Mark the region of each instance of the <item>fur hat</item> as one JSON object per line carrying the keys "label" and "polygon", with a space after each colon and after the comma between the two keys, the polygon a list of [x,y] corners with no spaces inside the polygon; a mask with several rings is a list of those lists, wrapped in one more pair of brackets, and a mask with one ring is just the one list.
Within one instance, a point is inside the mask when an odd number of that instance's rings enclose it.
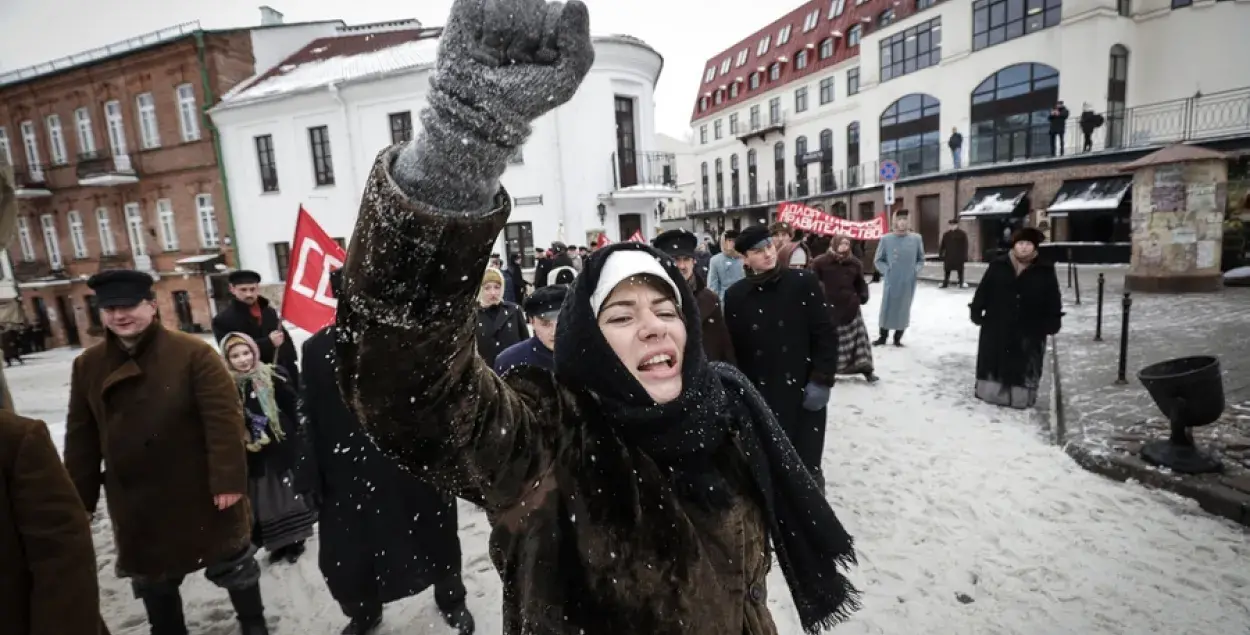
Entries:
{"label": "fur hat", "polygon": [[1012,247],[1018,242],[1024,241],[1033,243],[1036,247],[1041,245],[1045,240],[1045,235],[1039,229],[1032,227],[1022,227],[1013,233],[1010,240]]}
{"label": "fur hat", "polygon": [[504,279],[502,273],[499,269],[492,267],[487,267],[483,276],[481,284],[483,287],[487,284],[492,282],[500,286],[504,286]]}

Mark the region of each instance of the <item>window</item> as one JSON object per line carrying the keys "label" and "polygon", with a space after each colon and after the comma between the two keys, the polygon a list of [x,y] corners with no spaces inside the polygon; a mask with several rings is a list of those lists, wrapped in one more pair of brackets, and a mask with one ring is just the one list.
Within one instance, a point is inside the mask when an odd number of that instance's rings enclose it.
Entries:
{"label": "window", "polygon": [[106,121],[110,146],[114,156],[124,155],[128,152],[122,108],[119,101],[113,100],[105,104]]}
{"label": "window", "polygon": [[699,108],[700,111],[706,111],[709,105],[707,96],[700,97]]}
{"label": "window", "polygon": [[758,89],[760,85],[760,72],[754,72],[750,74],[749,83],[749,88],[752,90]]}
{"label": "window", "polygon": [[1131,17],[1132,13],[1132,5],[1131,0],[1117,0],[1117,14],[1123,17]]}
{"label": "window", "polygon": [[789,42],[792,30],[792,25],[786,24],[780,31],[778,35],[777,46],[784,46]]}
{"label": "window", "polygon": [[717,119],[714,123],[714,139],[719,140],[723,138],[723,120]]}
{"label": "window", "polygon": [[329,135],[327,126],[309,127],[309,135],[314,167],[315,182],[317,186],[335,185],[335,180]]}
{"label": "window", "polygon": [[895,11],[891,8],[883,10],[878,16],[877,23],[877,28],[883,28],[891,24],[895,21]]}
{"label": "window", "polygon": [[715,67],[709,67],[705,73],[705,83],[710,83],[714,80],[716,75],[716,71]]}
{"label": "window", "polygon": [[795,112],[798,113],[805,112],[808,108],[808,88],[805,86],[795,90]]}
{"label": "window", "polygon": [[513,222],[505,225],[505,250],[506,262],[511,262],[512,254],[520,254],[522,268],[530,268],[535,266],[535,252],[532,226],[531,222]]}
{"label": "window", "polygon": [[26,216],[18,216],[18,228],[19,242],[23,262],[33,262],[36,258],[31,232]]}
{"label": "window", "polygon": [[218,228],[211,194],[200,194],[195,197],[200,244],[202,248],[217,248],[219,244]]}
{"label": "window", "polygon": [[783,141],[778,141],[774,146],[774,177],[773,200],[781,200],[786,198],[785,177],[785,145]]}
{"label": "window", "polygon": [[159,199],[156,204],[161,234],[163,249],[166,251],[177,251],[179,245],[177,233],[176,221],[171,201],[168,199]]}
{"label": "window", "polygon": [[769,103],[769,107],[770,125],[776,125],[782,123],[781,102],[780,97],[773,97]]}
{"label": "window", "polygon": [[46,117],[46,123],[49,139],[49,144],[51,152],[51,160],[54,165],[64,165],[68,162],[65,142],[60,120],[58,115],[54,114]]}
{"label": "window", "polygon": [[853,122],[847,126],[847,186],[853,188],[859,186],[860,182],[860,127],[858,122]]}
{"label": "window", "polygon": [[146,149],[158,148],[161,144],[154,99],[152,93],[144,93],[136,96],[142,147]]}
{"label": "window", "polygon": [[700,125],[699,133],[700,139],[700,144],[704,145],[708,143],[708,135],[707,124]]}
{"label": "window", "polygon": [[79,153],[83,155],[91,155],[95,153],[96,148],[92,122],[90,112],[87,108],[80,108],[75,111],[75,119],[77,139]]}
{"label": "window", "polygon": [[285,282],[289,273],[290,259],[290,242],[277,242],[271,244],[271,248],[274,258],[275,268],[280,282]]}
{"label": "window", "polygon": [[748,176],[748,192],[749,204],[755,204],[759,202],[758,187],[757,154],[755,149],[750,149],[747,154]]}
{"label": "window", "polygon": [[775,81],[779,80],[781,71],[781,64],[778,62],[774,62],[769,68],[769,81]]}
{"label": "window", "polygon": [[1129,52],[1126,47],[1116,44],[1110,49],[1110,66],[1108,76],[1107,105],[1105,117],[1107,126],[1106,137],[1106,147],[1111,148],[1122,147],[1124,140],[1124,133],[1128,72]]}
{"label": "window", "polygon": [[819,138],[821,157],[820,161],[821,167],[820,174],[821,192],[828,192],[833,191],[836,187],[833,171],[833,133],[831,129],[826,129],[821,131]]}
{"label": "window", "polygon": [[722,76],[728,73],[730,69],[731,62],[730,58],[726,58],[721,64],[720,73]]}
{"label": "window", "polygon": [[830,9],[827,18],[832,19],[843,14],[845,6],[845,0],[831,0]]}
{"label": "window", "polygon": [[1040,64],[1024,63],[1007,67],[990,76],[973,90],[970,109],[971,131],[969,164],[980,164],[1050,155],[1049,112],[1059,98],[1059,73],[1054,68]]}
{"label": "window", "polygon": [[761,126],[760,109],[760,105],[754,105],[750,107],[749,118],[750,127],[751,131],[758,130]]}
{"label": "window", "polygon": [[262,192],[279,192],[279,184],[272,135],[261,135],[254,138],[262,187]]}
{"label": "window", "polygon": [[940,0],[916,0],[916,10],[918,11],[926,9],[931,7],[935,5]]}
{"label": "window", "polygon": [[796,187],[795,195],[802,197],[809,195],[809,187],[807,181],[807,164],[805,160],[805,156],[808,151],[806,136],[800,136],[795,141],[796,177],[795,181]]}
{"label": "window", "polygon": [[189,83],[185,83],[176,87],[176,96],[179,112],[180,129],[183,142],[190,142],[197,141],[201,139],[199,116],[200,116],[193,85]]}
{"label": "window", "polygon": [[24,121],[20,124],[27,161],[27,165],[32,171],[37,170],[41,162],[37,139],[37,134],[35,128],[34,123],[29,121]]}
{"label": "window", "polygon": [[748,58],[749,50],[745,48],[738,52],[736,63],[736,67],[740,67],[744,65]]}
{"label": "window", "polygon": [[834,39],[830,37],[825,39],[820,43],[819,52],[819,59],[823,60],[832,57],[834,53]]}
{"label": "window", "polygon": [[763,56],[769,49],[771,42],[771,36],[766,36],[762,39],[761,39],[757,48],[757,57]]}
{"label": "window", "polygon": [[819,21],[820,12],[819,9],[815,9],[806,16],[803,28],[804,33],[809,32],[816,28]]}
{"label": "window", "polygon": [[739,81],[735,81],[730,84],[729,91],[729,98],[732,99],[737,98],[739,93]]}
{"label": "window", "polygon": [[409,111],[388,114],[392,145],[395,144],[405,143],[413,139],[413,128],[411,112]]}
{"label": "window", "polygon": [[829,77],[822,79],[819,85],[819,99],[820,105],[825,105],[833,102],[835,94],[834,87],[834,77]]}
{"label": "window", "polygon": [[7,164],[13,165],[13,161],[11,147],[6,128],[0,126],[0,156],[2,156]]}
{"label": "window", "polygon": [[805,49],[798,52],[795,57],[795,66],[796,70],[801,70],[807,67],[809,56],[808,51]]}
{"label": "window", "polygon": [[63,269],[62,257],[59,244],[59,238],[55,228],[54,217],[50,214],[45,214],[40,217],[40,222],[44,239],[45,247],[50,267],[54,270]]}
{"label": "window", "polygon": [[96,210],[96,216],[100,247],[102,256],[114,256],[117,252],[114,237],[111,228],[111,221],[108,209],[103,207]]}
{"label": "window", "polygon": [[941,21],[939,17],[884,38],[880,42],[880,78],[882,82],[939,64],[941,57]]}
{"label": "window", "polygon": [[730,156],[731,205],[735,207],[741,205],[740,194],[740,178],[739,158],[736,153]]}
{"label": "window", "polygon": [[973,4],[973,50],[979,50],[1035,32],[1059,24],[1061,17],[1061,0],[975,0]]}
{"label": "window", "polygon": [[719,89],[714,92],[714,104],[719,106],[723,101],[724,91]]}
{"label": "window", "polygon": [[854,47],[858,46],[862,37],[862,27],[860,24],[856,24],[850,28],[848,32],[848,36],[847,47]]}
{"label": "window", "polygon": [[147,256],[147,249],[144,234],[143,220],[141,210],[138,203],[128,203],[124,206],[128,238],[133,256]]}
{"label": "window", "polygon": [[880,119],[880,160],[893,160],[898,163],[901,177],[914,176],[938,171],[939,167],[941,143],[939,126],[940,104],[937,99],[927,94],[916,93],[906,95],[887,107]]}
{"label": "window", "polygon": [[83,222],[80,214],[76,211],[68,211],[67,217],[72,247],[75,259],[82,259],[87,257],[88,253]]}
{"label": "window", "polygon": [[858,94],[859,90],[859,67],[855,67],[847,70],[847,96]]}
{"label": "window", "polygon": [[708,163],[704,161],[701,165],[701,186],[703,209],[710,209],[710,191],[708,167]]}
{"label": "window", "polygon": [[1171,7],[1173,9],[1177,9],[1187,7],[1192,5],[1192,0],[1172,0]]}
{"label": "window", "polygon": [[715,162],[716,196],[717,207],[722,209],[725,205],[724,192],[723,160],[718,157]]}
{"label": "window", "polygon": [[729,132],[731,135],[735,135],[739,133],[738,124],[738,113],[733,114],[729,115]]}

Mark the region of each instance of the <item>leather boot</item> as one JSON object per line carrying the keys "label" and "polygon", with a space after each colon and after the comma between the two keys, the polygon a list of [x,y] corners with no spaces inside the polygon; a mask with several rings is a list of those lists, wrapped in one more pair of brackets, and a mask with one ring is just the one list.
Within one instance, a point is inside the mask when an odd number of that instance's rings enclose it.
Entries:
{"label": "leather boot", "polygon": [[902,339],[905,330],[895,330],[893,340],[893,345],[897,347],[902,347],[901,339]]}
{"label": "leather boot", "polygon": [[889,332],[888,329],[879,329],[879,335],[878,339],[873,342],[873,345],[878,346],[884,345],[886,344]]}
{"label": "leather boot", "polygon": [[240,624],[243,635],[270,635],[265,621],[263,604],[260,589],[258,583],[242,589],[228,591],[230,598]]}
{"label": "leather boot", "polygon": [[187,635],[188,631],[186,627],[181,595],[176,587],[171,592],[146,592],[142,598],[147,613],[152,635]]}

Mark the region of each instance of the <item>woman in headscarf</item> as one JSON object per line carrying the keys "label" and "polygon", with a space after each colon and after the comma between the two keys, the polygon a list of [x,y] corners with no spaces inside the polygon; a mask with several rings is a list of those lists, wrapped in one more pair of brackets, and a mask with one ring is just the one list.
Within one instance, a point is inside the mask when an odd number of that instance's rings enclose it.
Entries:
{"label": "woman in headscarf", "polygon": [[261,362],[259,350],[254,340],[246,334],[233,332],[223,336],[220,347],[243,403],[247,434],[249,498],[253,515],[253,543],[268,550],[270,563],[282,560],[294,564],[305,551],[305,540],[312,536],[316,515],[304,493],[314,488],[307,482],[309,475],[295,473],[302,451],[298,426],[297,392],[282,368]]}
{"label": "woman in headscarf", "polygon": [[862,316],[861,305],[866,304],[869,298],[869,289],[865,280],[862,262],[852,254],[852,240],[844,235],[834,238],[835,247],[818,257],[811,265],[811,269],[822,283],[825,299],[837,331],[838,342],[837,347],[838,354],[837,375],[854,375],[861,374],[870,382],[876,382],[879,378],[875,375],[872,353],[872,343]]}
{"label": "woman in headscarf", "polygon": [[1044,240],[1043,232],[1031,227],[1018,229],[1012,236],[1010,250],[990,263],[978,286],[970,306],[972,322],[980,327],[975,390],[976,397],[989,403],[1021,409],[1032,407],[1036,402],[1047,337],[1060,331],[1063,314],[1061,294],[1053,264],[1040,256],[1038,248]]}

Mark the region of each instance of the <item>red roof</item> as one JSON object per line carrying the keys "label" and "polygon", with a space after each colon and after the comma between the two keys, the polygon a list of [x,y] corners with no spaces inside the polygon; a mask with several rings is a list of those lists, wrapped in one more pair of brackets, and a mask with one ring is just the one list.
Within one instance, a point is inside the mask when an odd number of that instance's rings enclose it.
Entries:
{"label": "red roof", "polygon": [[341,57],[372,53],[413,41],[438,37],[441,33],[442,28],[419,28],[411,29],[344,34],[316,39],[269,70],[261,76],[248,83],[248,86],[256,86],[271,78],[281,76],[307,63],[321,61]]}
{"label": "red roof", "polygon": [[[894,9],[896,22],[916,13],[916,0],[867,0],[857,5],[857,0],[809,0],[797,8],[709,59],[699,78],[699,89],[693,106],[692,121],[716,114],[757,96],[760,92],[772,90],[857,56],[859,47],[846,47],[847,36],[852,26],[860,23],[863,36],[875,30],[878,16],[887,9]],[[843,35],[834,39],[834,55],[824,60],[819,59],[819,47],[836,30]],[[787,58],[776,81],[768,81],[767,69],[782,56]],[[808,49],[809,62],[803,70],[795,70],[795,55],[803,49]],[[760,67],[764,67],[759,88],[753,91],[748,89],[750,76]],[[815,28],[804,33],[805,20],[812,11],[819,11]],[[740,77],[742,81],[737,98],[729,98],[728,87]],[[790,39],[783,45],[778,46],[779,34],[787,24],[791,27]],[[844,2],[842,15],[830,18],[831,8],[840,1]],[[763,56],[757,55],[760,41],[767,37],[771,40]],[[715,68],[716,77],[709,84],[704,81],[709,68]],[[748,50],[745,64],[738,66],[738,56],[743,49]],[[725,90],[721,104],[715,104],[714,96],[724,86]],[[708,109],[699,111],[700,100],[708,95]],[[721,74],[721,66],[726,59],[730,60],[729,73]],[[864,22],[863,18],[871,18],[871,22]]]}

